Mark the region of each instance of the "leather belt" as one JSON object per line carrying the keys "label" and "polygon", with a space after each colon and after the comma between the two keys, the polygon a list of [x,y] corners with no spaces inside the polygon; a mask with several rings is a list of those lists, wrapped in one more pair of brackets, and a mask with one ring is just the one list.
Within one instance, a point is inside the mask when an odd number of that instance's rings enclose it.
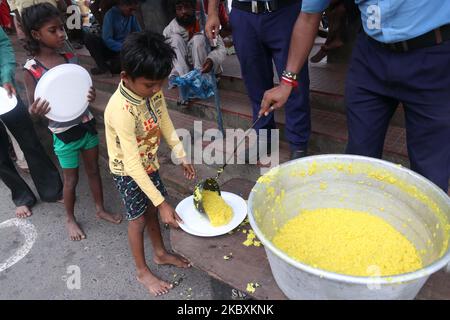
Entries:
{"label": "leather belt", "polygon": [[232,7],[237,9],[256,14],[268,13],[273,12],[282,8],[296,3],[300,6],[301,1],[297,0],[282,0],[260,1],[248,1],[242,2],[244,1],[233,0]]}
{"label": "leather belt", "polygon": [[407,52],[416,49],[434,46],[446,41],[450,40],[450,24],[447,24],[414,38],[407,40],[399,42],[393,43],[386,43],[380,42],[367,35],[370,40],[378,45],[387,49],[394,52]]}

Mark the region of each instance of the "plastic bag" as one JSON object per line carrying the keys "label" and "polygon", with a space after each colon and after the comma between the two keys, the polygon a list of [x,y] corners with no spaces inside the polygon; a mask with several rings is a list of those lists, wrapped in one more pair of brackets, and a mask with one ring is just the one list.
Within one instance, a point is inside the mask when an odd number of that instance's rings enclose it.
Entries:
{"label": "plastic bag", "polygon": [[182,99],[185,100],[198,98],[199,99],[205,99],[209,98],[214,95],[214,89],[211,76],[208,74],[202,74],[199,69],[195,69],[182,76],[178,76],[171,80],[171,85],[175,85],[179,87]]}

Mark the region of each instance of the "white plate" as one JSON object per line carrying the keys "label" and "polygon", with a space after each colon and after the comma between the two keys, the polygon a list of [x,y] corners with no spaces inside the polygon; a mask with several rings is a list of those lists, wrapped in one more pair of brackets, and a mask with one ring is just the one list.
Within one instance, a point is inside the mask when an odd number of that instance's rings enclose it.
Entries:
{"label": "white plate", "polygon": [[13,95],[10,99],[7,93],[7,92],[4,88],[0,86],[0,116],[1,114],[5,114],[7,113],[15,108],[18,102],[17,97]]}
{"label": "white plate", "polygon": [[51,109],[46,117],[52,120],[60,122],[67,122],[75,119],[84,113],[89,103],[87,97],[92,84],[92,80],[87,70],[80,66],[75,64],[62,64],[51,69],[44,74],[36,86],[34,98],[39,98],[47,100]]}
{"label": "white plate", "polygon": [[210,223],[207,217],[198,212],[194,205],[193,196],[188,197],[181,201],[176,207],[176,211],[183,221],[180,225],[181,229],[190,234],[202,237],[211,237],[225,234],[231,231],[240,225],[247,215],[247,202],[239,196],[235,194],[227,192],[221,192],[221,194],[226,203],[233,209],[233,219],[226,225],[218,227],[213,227]]}

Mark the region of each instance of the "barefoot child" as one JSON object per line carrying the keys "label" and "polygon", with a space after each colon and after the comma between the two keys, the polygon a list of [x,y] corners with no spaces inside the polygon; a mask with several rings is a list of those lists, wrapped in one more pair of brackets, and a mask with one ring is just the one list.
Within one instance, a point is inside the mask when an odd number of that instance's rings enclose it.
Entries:
{"label": "barefoot child", "polygon": [[126,208],[126,217],[129,221],[128,230],[128,239],[137,269],[137,278],[154,296],[167,293],[171,285],[152,274],[145,260],[143,231],[148,231],[153,247],[153,259],[156,264],[169,264],[184,268],[190,267],[190,263],[186,259],[168,253],[164,247],[157,212],[164,223],[176,228],[181,220],[175,211],[165,199],[167,192],[158,173],[159,167],[157,153],[162,135],[178,159],[182,160],[185,177],[192,180],[195,175],[194,167],[186,162],[184,149],[176,133],[168,113],[161,87],[171,71],[174,52],[161,35],[149,32],[132,33],[126,39],[121,52],[122,69],[121,76],[122,81],[110,100],[105,111],[105,128],[110,167],[114,180],[121,195]]}
{"label": "barefoot child", "polygon": [[[75,218],[74,211],[76,194],[75,194],[78,178],[79,156],[82,156],[91,191],[95,201],[97,217],[117,224],[121,222],[121,215],[112,215],[104,210],[102,184],[98,164],[98,138],[95,126],[95,121],[88,108],[80,117],[68,122],[49,121],[49,128],[53,135],[54,150],[63,169],[64,183],[63,191],[65,208],[67,213],[67,227],[70,239],[74,241],[78,241],[86,237]],[[39,79],[50,69],[64,63],[76,63],[78,59],[72,54],[62,54],[58,51],[63,47],[66,36],[59,12],[55,7],[47,3],[42,3],[23,9],[22,14],[23,25],[27,38],[27,48],[34,57],[25,64],[24,79],[30,105],[30,114],[44,115],[49,112],[51,107],[48,102],[39,98],[34,101],[34,92]],[[88,97],[89,102],[93,102],[95,98],[95,91],[92,87]]]}

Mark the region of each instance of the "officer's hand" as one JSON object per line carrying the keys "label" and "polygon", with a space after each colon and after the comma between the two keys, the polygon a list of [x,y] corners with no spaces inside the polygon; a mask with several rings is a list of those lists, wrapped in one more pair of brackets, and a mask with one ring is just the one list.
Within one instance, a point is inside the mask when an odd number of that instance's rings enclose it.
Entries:
{"label": "officer's hand", "polygon": [[220,23],[218,15],[209,15],[206,22],[205,29],[207,37],[211,40],[215,39],[219,33]]}
{"label": "officer's hand", "polygon": [[279,108],[283,107],[292,91],[292,87],[288,86],[284,84],[280,84],[280,85],[265,92],[261,105],[261,108],[259,112],[259,116],[265,115],[266,116],[272,111]]}
{"label": "officer's hand", "polygon": [[11,83],[8,82],[3,84],[3,88],[6,90],[9,97],[10,98],[12,98],[13,94],[14,96],[16,95],[16,91],[14,87]]}

